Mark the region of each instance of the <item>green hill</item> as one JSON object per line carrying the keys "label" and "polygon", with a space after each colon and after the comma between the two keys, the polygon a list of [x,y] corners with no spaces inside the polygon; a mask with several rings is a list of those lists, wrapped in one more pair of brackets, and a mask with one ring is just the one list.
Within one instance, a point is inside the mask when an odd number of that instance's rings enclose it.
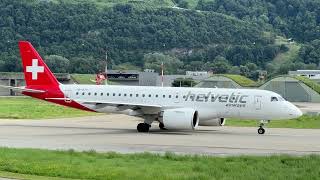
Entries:
{"label": "green hill", "polygon": [[[18,59],[17,40],[30,40],[43,56],[48,55],[57,55],[65,57],[70,65],[67,70],[72,73],[91,74],[97,72],[104,65],[100,62],[104,59],[107,50],[110,64],[114,66],[126,64],[130,67],[145,68],[146,55],[156,52],[167,55],[179,60],[177,72],[182,73],[186,70],[216,70],[215,64],[224,65],[225,70],[216,73],[240,73],[256,80],[256,70],[275,69],[267,73],[274,75],[299,68],[316,68],[320,61],[320,34],[316,32],[320,27],[318,13],[320,9],[320,2],[316,0],[302,0],[298,3],[294,0],[249,0],[243,1],[231,0],[94,0],[1,0],[0,5],[0,37],[4,43],[0,43],[0,71],[22,71]],[[245,66],[251,63],[257,66],[253,71],[248,73]],[[269,62],[277,67],[269,68]],[[294,43],[288,42],[293,37]],[[202,64],[202,66],[192,66],[195,64]],[[291,62],[287,66],[284,62]]]}
{"label": "green hill", "polygon": [[62,3],[60,2],[73,4],[90,3],[95,4],[100,7],[113,7],[114,5],[121,4],[131,4],[138,7],[151,7],[155,8],[166,7],[171,7],[175,4],[170,0],[51,0],[52,2],[57,3]]}

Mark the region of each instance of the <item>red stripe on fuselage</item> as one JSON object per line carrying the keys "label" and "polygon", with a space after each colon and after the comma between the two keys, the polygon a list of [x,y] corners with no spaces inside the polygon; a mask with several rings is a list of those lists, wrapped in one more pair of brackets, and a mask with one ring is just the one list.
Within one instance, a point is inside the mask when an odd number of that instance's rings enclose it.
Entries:
{"label": "red stripe on fuselage", "polygon": [[97,112],[84,106],[77,102],[72,100],[68,101],[63,100],[51,99],[46,99],[49,98],[61,98],[61,99],[65,98],[65,96],[63,92],[59,89],[50,87],[43,87],[45,86],[38,87],[40,86],[36,87],[31,86],[27,88],[47,91],[44,93],[38,93],[26,92],[22,92],[22,94],[35,98],[43,100],[57,104],[61,105],[78,109],[93,112]]}

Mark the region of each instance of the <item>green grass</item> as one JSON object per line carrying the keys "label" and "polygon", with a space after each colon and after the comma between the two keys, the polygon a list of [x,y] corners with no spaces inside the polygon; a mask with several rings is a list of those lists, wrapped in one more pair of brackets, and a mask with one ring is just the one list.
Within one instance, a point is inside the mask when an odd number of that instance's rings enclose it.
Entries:
{"label": "green grass", "polygon": [[298,157],[285,155],[260,157],[249,156],[231,157],[186,156],[176,155],[169,153],[161,155],[147,153],[137,154],[99,153],[93,151],[89,152],[59,151],[55,151],[28,149],[16,149],[0,148],[0,171],[42,176],[68,178],[87,179],[186,179],[236,179],[240,180],[255,179],[317,179],[320,175],[320,156],[315,155]]}
{"label": "green grass", "polygon": [[279,36],[277,36],[277,38],[275,40],[275,44],[278,45],[282,45],[282,44],[286,45],[289,49],[287,52],[281,53],[276,56],[273,61],[273,64],[278,65],[280,65],[286,62],[295,60],[299,55],[299,51],[301,47],[301,45],[296,42],[290,43],[283,37]]}
{"label": "green grass", "polygon": [[[84,84],[96,84],[95,81],[96,75],[92,74],[71,74],[71,77],[77,82],[75,83]],[[108,84],[113,85],[117,85],[118,83],[110,81],[108,81]]]}
{"label": "green grass", "polygon": [[257,82],[254,81],[246,77],[240,75],[228,74],[222,74],[218,76],[223,76],[231,79],[243,87],[256,87],[258,86]]}
{"label": "green grass", "polygon": [[40,119],[55,118],[72,117],[85,116],[94,115],[98,115],[95,113],[93,113],[79,110],[62,106],[57,105],[43,101],[35,99],[24,97],[4,97],[0,99],[0,119]]}
{"label": "green grass", "polygon": [[3,171],[0,171],[0,177],[5,178],[19,179],[30,180],[44,180],[42,179],[51,180],[71,180],[68,178],[50,177],[40,176],[24,174],[15,173]]}
{"label": "green grass", "polygon": [[[296,119],[289,120],[271,121],[271,123],[267,124],[267,127],[274,128],[292,128],[311,129],[320,129],[320,116],[319,116],[304,115]],[[257,127],[258,125],[258,121],[250,120],[241,120],[231,119],[227,119],[226,124],[226,126],[248,127]]]}
{"label": "green grass", "polygon": [[95,84],[95,75],[93,74],[73,74],[71,75],[74,80],[76,80],[77,83],[82,84]]}
{"label": "green grass", "polygon": [[295,76],[292,78],[294,78],[302,82],[315,91],[320,94],[320,85],[317,83],[306,77],[300,76]]}

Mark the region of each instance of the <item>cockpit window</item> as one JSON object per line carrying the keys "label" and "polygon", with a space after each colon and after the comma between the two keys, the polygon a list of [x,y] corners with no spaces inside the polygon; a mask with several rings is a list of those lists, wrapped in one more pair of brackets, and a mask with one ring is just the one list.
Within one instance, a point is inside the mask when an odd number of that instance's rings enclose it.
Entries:
{"label": "cockpit window", "polygon": [[278,98],[276,97],[271,97],[271,102],[278,101]]}
{"label": "cockpit window", "polygon": [[278,97],[279,100],[282,101],[287,101],[282,97]]}

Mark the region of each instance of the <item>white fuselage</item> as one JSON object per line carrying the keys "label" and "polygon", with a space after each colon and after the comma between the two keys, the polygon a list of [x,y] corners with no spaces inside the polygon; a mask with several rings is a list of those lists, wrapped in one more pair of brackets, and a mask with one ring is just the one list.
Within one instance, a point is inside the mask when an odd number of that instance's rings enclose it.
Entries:
{"label": "white fuselage", "polygon": [[[290,119],[298,117],[302,114],[299,109],[289,102],[284,100],[280,95],[270,91],[253,89],[235,89],[213,88],[160,87],[138,86],[125,86],[103,85],[59,85],[66,97],[71,99],[81,104],[86,107],[98,112],[126,113],[130,115],[152,114],[156,114],[166,109],[186,107],[198,110],[200,121],[204,121],[216,118],[229,118],[252,119],[271,120]],[[135,109],[135,106],[139,106],[139,109]]]}

